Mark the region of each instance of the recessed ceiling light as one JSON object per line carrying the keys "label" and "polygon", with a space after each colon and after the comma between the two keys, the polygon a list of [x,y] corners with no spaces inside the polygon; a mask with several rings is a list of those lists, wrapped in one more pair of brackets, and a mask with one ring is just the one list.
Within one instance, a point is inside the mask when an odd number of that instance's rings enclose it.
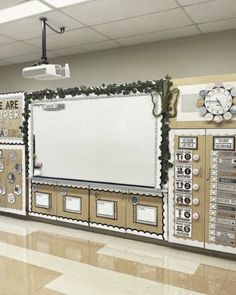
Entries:
{"label": "recessed ceiling light", "polygon": [[4,9],[0,10],[0,24],[15,20],[34,15],[42,13],[50,10],[52,9],[48,6],[37,0],[33,0],[35,1],[28,1],[21,4],[17,5]]}
{"label": "recessed ceiling light", "polygon": [[90,1],[92,0],[44,0],[44,1],[53,6],[57,8],[63,7],[75,4],[85,2]]}

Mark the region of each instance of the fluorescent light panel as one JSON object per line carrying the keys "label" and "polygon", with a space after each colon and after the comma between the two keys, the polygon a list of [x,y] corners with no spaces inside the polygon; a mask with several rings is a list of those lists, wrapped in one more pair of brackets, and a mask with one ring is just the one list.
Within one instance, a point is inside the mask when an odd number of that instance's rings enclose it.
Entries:
{"label": "fluorescent light panel", "polygon": [[71,5],[80,3],[90,1],[88,0],[44,0],[44,2],[46,2],[51,5],[57,8],[59,8]]}
{"label": "fluorescent light panel", "polygon": [[26,2],[25,2],[21,4],[17,5],[4,9],[0,10],[0,24],[12,21],[30,16],[42,13],[50,10],[52,9],[48,6],[37,0]]}

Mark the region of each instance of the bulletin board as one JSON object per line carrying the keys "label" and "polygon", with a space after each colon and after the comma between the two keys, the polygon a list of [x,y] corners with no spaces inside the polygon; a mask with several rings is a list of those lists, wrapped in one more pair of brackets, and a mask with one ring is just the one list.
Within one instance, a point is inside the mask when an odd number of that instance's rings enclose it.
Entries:
{"label": "bulletin board", "polygon": [[22,134],[20,127],[21,127],[23,122],[23,118],[22,114],[24,111],[24,94],[22,93],[13,93],[11,94],[1,94],[0,97],[0,142],[4,143],[8,143],[12,142],[17,143],[23,143],[23,139]]}
{"label": "bulletin board", "polygon": [[34,137],[35,154],[37,163],[42,163],[41,172],[42,177],[88,181],[120,184],[149,187],[160,187],[160,172],[161,166],[159,158],[160,154],[158,147],[161,141],[161,117],[157,118],[153,117],[153,102],[150,94],[138,94],[140,95],[99,97],[80,97],[62,100],[34,102],[32,106],[32,130]]}

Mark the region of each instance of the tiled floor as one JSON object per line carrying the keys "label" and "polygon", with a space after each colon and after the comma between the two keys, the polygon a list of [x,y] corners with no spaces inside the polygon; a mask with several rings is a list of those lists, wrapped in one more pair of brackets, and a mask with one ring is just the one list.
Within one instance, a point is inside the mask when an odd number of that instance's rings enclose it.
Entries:
{"label": "tiled floor", "polygon": [[236,295],[236,261],[225,260],[172,249],[166,247],[81,231],[46,224],[8,218],[0,216],[0,295],[10,294],[25,295],[54,295],[58,294],[79,295],[96,295],[100,294],[105,295],[198,295],[202,294],[217,295]]}

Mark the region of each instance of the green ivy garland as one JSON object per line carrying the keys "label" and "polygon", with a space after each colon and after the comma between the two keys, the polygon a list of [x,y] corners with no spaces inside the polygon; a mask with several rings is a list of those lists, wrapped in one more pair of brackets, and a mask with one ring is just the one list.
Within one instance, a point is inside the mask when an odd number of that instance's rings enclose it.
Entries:
{"label": "green ivy garland", "polygon": [[32,101],[34,101],[46,99],[51,100],[59,97],[59,98],[63,99],[67,96],[71,96],[73,97],[83,95],[89,96],[90,95],[98,95],[96,96],[105,95],[109,96],[121,94],[126,95],[138,93],[160,93],[162,100],[162,113],[161,111],[163,127],[162,128],[162,140],[160,148],[162,152],[161,161],[162,166],[161,171],[162,172],[161,181],[162,184],[166,184],[168,180],[168,169],[173,166],[169,161],[170,157],[169,146],[169,141],[168,137],[169,131],[169,107],[171,99],[171,94],[170,87],[172,86],[172,82],[170,81],[170,77],[167,76],[166,79],[155,80],[151,81],[140,81],[131,83],[119,84],[120,85],[114,84],[106,85],[104,84],[100,87],[88,87],[84,86],[66,89],[62,88],[58,88],[55,90],[46,89],[29,93],[25,93],[25,107],[23,115],[25,119],[22,126],[23,139],[26,147],[26,164],[30,164],[29,163],[28,136],[29,128],[28,124],[30,116],[30,109],[29,107]]}

